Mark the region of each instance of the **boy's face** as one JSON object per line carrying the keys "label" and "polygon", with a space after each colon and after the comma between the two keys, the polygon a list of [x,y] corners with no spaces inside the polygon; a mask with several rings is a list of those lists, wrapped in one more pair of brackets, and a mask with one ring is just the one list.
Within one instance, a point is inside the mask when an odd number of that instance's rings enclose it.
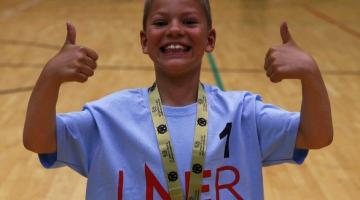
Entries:
{"label": "boy's face", "polygon": [[141,42],[144,53],[149,55],[153,61],[157,71],[165,72],[167,74],[175,75],[182,74],[196,70],[200,70],[201,62],[204,52],[210,52],[214,49],[216,35],[214,29],[209,30],[207,26],[207,21],[204,9],[202,7],[199,0],[153,0],[146,22],[146,30],[141,31]]}

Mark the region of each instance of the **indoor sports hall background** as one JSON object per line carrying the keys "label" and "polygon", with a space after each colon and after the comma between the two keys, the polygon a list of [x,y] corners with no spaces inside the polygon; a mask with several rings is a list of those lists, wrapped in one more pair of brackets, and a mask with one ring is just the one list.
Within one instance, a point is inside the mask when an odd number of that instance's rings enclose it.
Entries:
{"label": "indoor sports hall background", "polygon": [[[227,90],[249,90],[263,95],[264,101],[279,105],[289,110],[296,111],[300,110],[301,92],[299,81],[286,80],[278,84],[271,83],[267,78],[263,69],[265,53],[270,46],[281,44],[279,24],[286,19],[293,37],[301,47],[312,54],[320,66],[331,100],[335,135],[333,144],[325,149],[311,152],[303,166],[286,165],[264,168],[265,197],[269,200],[352,200],[359,199],[360,193],[360,14],[360,1],[354,0],[211,0],[213,10],[214,26],[217,31],[217,42],[211,63],[206,56],[203,61],[202,82],[221,85]],[[75,200],[84,199],[86,179],[67,168],[52,170],[46,170],[41,167],[35,154],[25,150],[22,144],[22,131],[28,98],[38,76],[46,61],[59,51],[65,39],[66,30],[65,21],[70,20],[77,27],[77,43],[95,49],[100,56],[96,73],[86,84],[68,83],[63,86],[58,103],[58,112],[75,111],[81,109],[84,103],[98,98],[114,91],[126,88],[150,86],[154,79],[152,64],[146,55],[142,54],[139,41],[143,0],[0,0],[0,200],[7,200],[65,200]]]}

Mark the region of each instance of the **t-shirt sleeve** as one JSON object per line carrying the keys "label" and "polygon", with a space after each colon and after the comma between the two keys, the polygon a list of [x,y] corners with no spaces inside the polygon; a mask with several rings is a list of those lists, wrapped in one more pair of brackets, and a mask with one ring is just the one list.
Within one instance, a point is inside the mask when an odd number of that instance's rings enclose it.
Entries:
{"label": "t-shirt sleeve", "polygon": [[82,175],[87,177],[91,163],[92,158],[95,152],[97,147],[98,136],[98,129],[95,121],[90,111],[86,107],[83,111],[79,112],[74,112],[62,114],[57,114],[56,119],[56,128],[57,148],[57,152],[50,154],[39,154],[39,158],[42,165],[46,168],[55,168],[60,167],[66,165],[73,169]]}
{"label": "t-shirt sleeve", "polygon": [[290,112],[270,104],[266,104],[262,102],[260,97],[256,97],[256,118],[257,128],[261,151],[262,157],[262,162],[264,166],[282,163],[287,162],[299,164],[303,163],[307,155],[308,151],[307,149],[299,149],[295,148],[296,140],[297,135],[300,121],[300,113],[296,112]]}

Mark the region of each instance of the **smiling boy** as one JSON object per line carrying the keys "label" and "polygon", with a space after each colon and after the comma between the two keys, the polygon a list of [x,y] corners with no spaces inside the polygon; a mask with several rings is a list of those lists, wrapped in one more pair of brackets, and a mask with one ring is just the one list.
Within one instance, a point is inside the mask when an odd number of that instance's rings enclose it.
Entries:
{"label": "smiling boy", "polygon": [[67,36],[64,46],[56,56],[49,60],[41,74],[30,98],[24,130],[24,145],[28,149],[39,154],[43,166],[54,168],[65,164],[88,178],[86,199],[263,199],[262,166],[287,162],[302,163],[309,149],[327,146],[332,141],[332,126],[329,99],[319,70],[314,60],[296,45],[289,32],[286,23],[281,24],[282,45],[270,48],[266,56],[264,68],[271,81],[278,82],[284,79],[300,79],[302,84],[303,98],[301,114],[289,112],[275,106],[263,103],[260,97],[251,93],[238,91],[224,92],[213,86],[200,83],[201,60],[205,52],[211,52],[215,47],[216,33],[212,26],[210,7],[208,0],[145,0],[143,28],[140,34],[142,48],[144,53],[149,55],[154,64],[156,80],[152,87],[125,90],[117,92],[85,105],[82,111],[62,114],[56,114],[56,105],[60,84],[70,81],[85,82],[88,77],[93,75],[98,56],[94,50],[76,45],[76,33],[73,24],[67,23]]}
{"label": "smiling boy", "polygon": [[144,53],[148,54],[154,63],[155,68],[156,82],[159,88],[162,101],[165,105],[170,105],[179,106],[188,105],[195,102],[197,94],[197,87],[199,80],[202,58],[205,52],[210,52],[214,49],[216,36],[215,31],[207,18],[208,8],[209,4],[204,1],[146,1],[144,10],[143,31],[141,31],[141,42]]}

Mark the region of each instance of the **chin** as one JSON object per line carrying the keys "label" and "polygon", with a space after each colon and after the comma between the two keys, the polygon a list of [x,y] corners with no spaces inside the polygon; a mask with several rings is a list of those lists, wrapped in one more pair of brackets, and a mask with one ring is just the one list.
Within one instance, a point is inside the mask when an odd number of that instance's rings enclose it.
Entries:
{"label": "chin", "polygon": [[188,63],[174,62],[170,62],[172,63],[167,63],[158,69],[159,70],[169,75],[177,75],[175,76],[181,75],[190,74],[195,72],[201,66],[197,67],[190,67],[194,65],[192,65]]}

